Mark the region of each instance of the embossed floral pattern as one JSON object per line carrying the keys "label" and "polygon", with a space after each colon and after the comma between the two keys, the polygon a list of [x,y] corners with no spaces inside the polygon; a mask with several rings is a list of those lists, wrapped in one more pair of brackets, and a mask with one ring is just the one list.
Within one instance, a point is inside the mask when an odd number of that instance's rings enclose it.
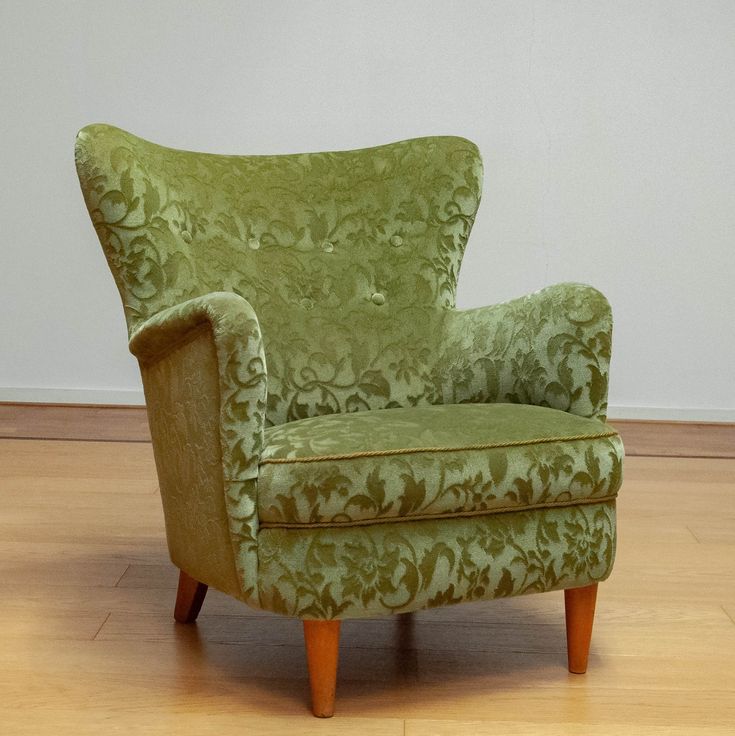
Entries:
{"label": "embossed floral pattern", "polygon": [[606,578],[612,567],[615,548],[615,507],[613,501],[567,508],[507,513],[467,519],[407,522],[343,529],[331,528],[297,532],[285,529],[263,529],[259,536],[261,604],[272,611],[303,618],[360,618],[483,599],[583,586]]}
{"label": "embossed floral pattern", "polygon": [[[86,204],[123,300],[132,351],[141,361],[172,557],[210,583],[232,592],[234,574],[240,596],[251,604],[306,617],[353,616],[582,584],[608,574],[614,545],[614,506],[611,502],[438,521],[395,521],[409,515],[499,510],[499,504],[521,507],[538,503],[601,499],[615,493],[620,479],[620,444],[615,437],[497,452],[420,460],[312,467],[308,473],[267,461],[299,436],[298,421],[355,411],[381,418],[374,410],[499,403],[554,408],[602,426],[606,413],[611,327],[610,308],[602,294],[581,284],[562,284],[495,307],[463,311],[454,309],[458,271],[480,199],[482,168],[476,145],[459,137],[422,138],[359,151],[272,156],[223,156],[180,151],[157,146],[111,126],[92,125],[79,132],[75,157]],[[268,522],[392,520],[359,529],[261,529],[261,517]],[[315,447],[325,439],[316,432],[297,441]],[[227,525],[233,555],[226,554],[222,526]],[[195,364],[208,375],[189,376]]]}
{"label": "embossed floral pattern", "polygon": [[362,151],[286,156],[218,156],[165,149],[108,126],[91,126],[80,133],[76,157],[87,204],[121,292],[130,331],[164,309],[209,292],[231,292],[243,296],[257,313],[268,362],[268,405],[266,421],[269,425],[324,413],[470,401],[503,401],[547,405],[584,416],[605,417],[610,325],[609,305],[597,291],[580,285],[563,285],[502,306],[459,312],[453,310],[459,266],[479,201],[482,169],[476,146],[461,138],[418,139]]}
{"label": "embossed floral pattern", "polygon": [[504,404],[461,404],[317,417],[266,429],[266,443],[261,461],[258,498],[260,522],[269,525],[335,524],[425,516],[476,513],[543,505],[574,503],[616,494],[622,479],[622,443],[613,429],[600,422],[545,408]]}
{"label": "embossed floral pattern", "polygon": [[[248,602],[257,603],[257,489],[258,463],[262,448],[266,398],[265,360],[257,319],[248,303],[233,293],[218,293],[195,298],[161,312],[142,324],[131,334],[130,349],[140,360],[168,532],[169,547],[176,562],[192,573],[208,559],[208,580],[218,582],[220,589],[233,590],[231,579],[236,568],[240,579],[239,592]],[[222,550],[221,531],[229,527],[233,555]],[[210,519],[209,534],[191,534],[197,527],[197,519]],[[212,433],[217,432],[219,442],[212,443]],[[192,360],[187,353],[199,346]],[[217,517],[217,508],[227,512]]]}

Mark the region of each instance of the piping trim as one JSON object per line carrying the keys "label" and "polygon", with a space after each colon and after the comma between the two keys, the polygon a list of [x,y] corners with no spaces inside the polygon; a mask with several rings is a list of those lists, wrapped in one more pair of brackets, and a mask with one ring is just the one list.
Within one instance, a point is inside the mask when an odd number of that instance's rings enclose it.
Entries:
{"label": "piping trim", "polygon": [[441,453],[503,448],[562,442],[597,439],[618,436],[618,432],[612,430],[604,433],[576,435],[563,437],[553,437],[492,443],[483,443],[452,447],[422,447],[379,450],[290,458],[269,458],[261,459],[260,465],[271,464],[286,464],[307,463],[376,457],[423,453]]}
{"label": "piping trim", "polygon": [[556,502],[542,503],[524,506],[501,507],[490,510],[486,509],[397,517],[339,522],[317,522],[311,523],[289,522],[274,522],[260,521],[259,529],[294,529],[298,530],[321,529],[350,528],[380,524],[420,521],[487,516],[499,514],[540,510],[601,503],[616,500],[617,494],[590,498]]}

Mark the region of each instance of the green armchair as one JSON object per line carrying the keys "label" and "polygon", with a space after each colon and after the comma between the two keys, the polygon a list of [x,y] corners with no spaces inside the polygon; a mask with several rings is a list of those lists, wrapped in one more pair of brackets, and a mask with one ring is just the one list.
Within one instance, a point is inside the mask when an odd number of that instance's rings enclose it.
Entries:
{"label": "green armchair", "polygon": [[175,618],[193,622],[210,585],[255,607],[303,619],[314,715],[333,715],[340,619],[404,613],[430,607],[537,592],[565,589],[569,670],[585,672],[598,582],[610,575],[615,548],[615,499],[622,480],[622,444],[616,432],[605,424],[612,315],[604,296],[587,286],[568,282],[498,306],[462,311],[455,310],[456,277],[480,199],[482,166],[476,145],[457,137],[426,137],[358,151],[271,156],[223,156],[166,149],[108,125],[91,125],[78,133],[75,158],[85,201],[123,301],[132,351],[141,366],[171,559],[181,571]]}

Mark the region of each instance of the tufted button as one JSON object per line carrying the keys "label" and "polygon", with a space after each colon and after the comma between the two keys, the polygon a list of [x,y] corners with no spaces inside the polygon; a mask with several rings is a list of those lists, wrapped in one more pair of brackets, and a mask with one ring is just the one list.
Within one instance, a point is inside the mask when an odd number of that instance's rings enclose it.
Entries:
{"label": "tufted button", "polygon": [[186,230],[182,230],[181,232],[181,236],[183,240],[187,243],[191,243],[192,239],[192,236],[190,232]]}
{"label": "tufted button", "polygon": [[385,304],[385,296],[381,293],[377,292],[372,294],[371,299],[372,303],[379,306]]}
{"label": "tufted button", "polygon": [[261,244],[259,239],[255,237],[253,237],[249,239],[248,244],[249,248],[253,250],[257,250],[260,248]]}
{"label": "tufted button", "polygon": [[403,239],[400,235],[396,234],[390,237],[390,242],[392,246],[396,247],[400,247],[403,243]]}
{"label": "tufted button", "polygon": [[334,244],[329,241],[324,241],[321,246],[322,250],[325,252],[329,253],[333,252],[334,248]]}

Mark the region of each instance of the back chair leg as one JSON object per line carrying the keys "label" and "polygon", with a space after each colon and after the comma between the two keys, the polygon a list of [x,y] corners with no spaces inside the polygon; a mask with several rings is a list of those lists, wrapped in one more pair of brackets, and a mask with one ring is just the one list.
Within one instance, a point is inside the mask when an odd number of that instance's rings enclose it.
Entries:
{"label": "back chair leg", "polygon": [[594,617],[598,584],[596,583],[585,587],[568,589],[564,590],[565,596],[566,628],[568,659],[568,668],[571,673],[582,674],[586,672]]}
{"label": "back chair leg", "polygon": [[340,620],[304,620],[303,623],[312,702],[312,711],[315,716],[325,718],[331,717],[334,712],[339,645]]}
{"label": "back chair leg", "polygon": [[183,571],[180,571],[180,573],[174,615],[176,621],[182,623],[192,623],[196,620],[201,608],[208,589],[207,585],[199,582]]}

